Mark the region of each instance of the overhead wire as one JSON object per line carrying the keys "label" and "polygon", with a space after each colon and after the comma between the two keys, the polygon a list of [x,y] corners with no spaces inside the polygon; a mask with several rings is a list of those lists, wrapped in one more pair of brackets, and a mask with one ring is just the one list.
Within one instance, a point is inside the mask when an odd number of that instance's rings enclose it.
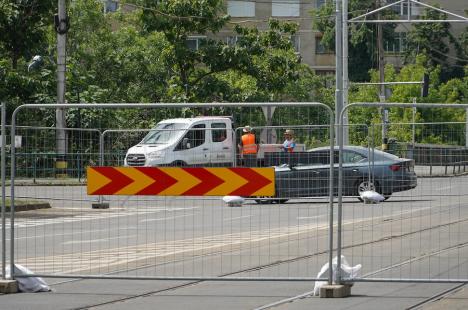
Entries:
{"label": "overhead wire", "polygon": [[[126,2],[125,5],[140,9],[145,10],[151,11],[163,16],[174,19],[182,20],[199,19],[208,19],[208,17],[202,16],[180,16],[167,13],[152,7],[147,7],[133,3]],[[292,17],[280,16],[270,16],[273,18],[283,21],[293,21],[308,20],[312,20],[317,19],[314,17],[298,17],[290,16]],[[269,21],[264,18],[262,19],[249,19],[232,21],[228,21],[229,24],[256,23],[260,23]],[[359,13],[366,12],[366,10],[357,10],[348,12],[351,14],[354,13]],[[335,14],[321,16],[321,18],[334,18]],[[259,3],[258,1],[239,0],[245,2],[254,2]],[[300,4],[310,4],[310,2],[300,2]],[[291,2],[284,1],[283,4],[291,4]],[[272,3],[271,0],[269,2],[259,2],[261,3]],[[281,2],[275,2],[273,3],[283,3]],[[232,17],[237,19],[239,17]]]}

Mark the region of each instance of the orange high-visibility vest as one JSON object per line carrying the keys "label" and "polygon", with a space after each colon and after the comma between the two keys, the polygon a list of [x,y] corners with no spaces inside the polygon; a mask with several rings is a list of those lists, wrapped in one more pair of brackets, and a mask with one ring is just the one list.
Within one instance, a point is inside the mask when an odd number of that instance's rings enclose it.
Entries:
{"label": "orange high-visibility vest", "polygon": [[242,153],[245,154],[256,154],[257,152],[257,146],[255,142],[255,135],[250,133],[249,134],[245,134],[241,137],[242,139],[242,147],[243,145]]}

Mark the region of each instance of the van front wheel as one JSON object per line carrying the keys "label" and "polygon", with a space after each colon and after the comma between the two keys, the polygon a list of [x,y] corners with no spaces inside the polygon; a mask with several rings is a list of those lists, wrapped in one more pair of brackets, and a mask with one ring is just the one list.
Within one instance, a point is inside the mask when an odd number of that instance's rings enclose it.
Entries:
{"label": "van front wheel", "polygon": [[171,163],[170,166],[177,167],[184,167],[188,165],[183,161],[175,161]]}

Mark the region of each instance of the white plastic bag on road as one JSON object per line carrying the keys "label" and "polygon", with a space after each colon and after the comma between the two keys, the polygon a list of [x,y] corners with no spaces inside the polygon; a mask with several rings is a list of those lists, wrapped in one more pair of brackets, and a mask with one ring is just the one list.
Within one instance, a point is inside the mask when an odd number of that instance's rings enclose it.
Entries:
{"label": "white plastic bag on road", "polygon": [[[343,278],[352,279],[357,277],[359,272],[363,265],[359,264],[353,267],[349,265],[348,261],[346,259],[342,254],[341,259],[341,277]],[[328,278],[329,272],[328,273],[329,267],[329,263],[325,263],[322,267],[320,271],[317,276],[317,278]],[[320,288],[328,283],[327,281],[316,281],[314,288],[314,296],[319,296]],[[336,256],[332,261],[332,272],[333,282],[336,283],[337,260]]]}
{"label": "white plastic bag on road", "polygon": [[223,199],[223,201],[231,207],[239,207],[243,204],[245,200],[243,197],[237,196],[224,196]]}
{"label": "white plastic bag on road", "polygon": [[[46,292],[51,291],[50,287],[47,284],[42,278],[38,277],[25,277],[27,278],[20,277],[15,278],[18,283],[18,288],[20,292]],[[15,264],[15,275],[30,275],[35,274],[30,270],[23,266]],[[11,278],[10,266],[7,266],[6,271],[6,277]]]}
{"label": "white plastic bag on road", "polygon": [[374,191],[368,190],[363,192],[362,192],[360,196],[361,198],[364,202],[365,203],[371,204],[372,203],[378,203],[384,201],[385,199],[382,195]]}

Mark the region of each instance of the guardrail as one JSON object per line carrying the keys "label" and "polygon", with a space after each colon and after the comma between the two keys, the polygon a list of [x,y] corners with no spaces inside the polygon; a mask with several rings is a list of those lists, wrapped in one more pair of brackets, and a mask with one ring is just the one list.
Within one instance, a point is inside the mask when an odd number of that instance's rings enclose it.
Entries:
{"label": "guardrail", "polygon": [[420,169],[420,174],[432,176],[433,175],[452,175],[466,172],[466,167],[468,164],[468,148],[464,147],[447,145],[421,144],[401,143],[397,143],[393,144],[389,144],[389,152],[398,156],[415,160],[415,165],[423,167],[428,169],[427,173],[425,172],[427,169]]}

